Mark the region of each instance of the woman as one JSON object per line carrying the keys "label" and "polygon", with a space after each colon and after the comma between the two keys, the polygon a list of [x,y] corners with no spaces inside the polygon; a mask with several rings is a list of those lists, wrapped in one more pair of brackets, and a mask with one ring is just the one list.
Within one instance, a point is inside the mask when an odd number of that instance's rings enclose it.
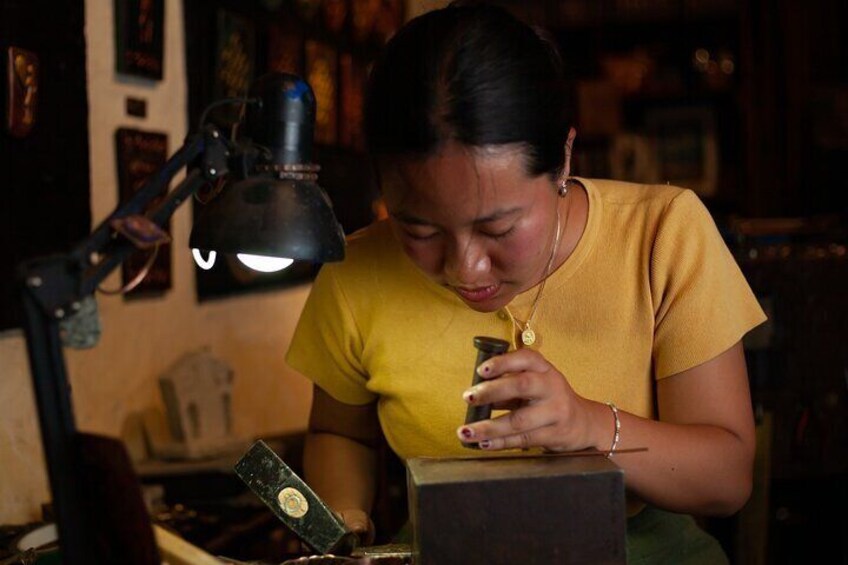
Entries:
{"label": "woman", "polygon": [[[476,442],[484,453],[522,447],[564,452],[592,448],[609,453],[624,471],[628,495],[628,551],[631,562],[685,562],[682,555],[714,563],[723,557],[717,544],[682,514],[725,515],[738,511],[750,494],[754,448],[754,432],[741,337],[765,318],[704,207],[692,192],[669,186],[648,186],[570,177],[570,157],[574,134],[562,112],[560,64],[554,50],[531,29],[497,7],[453,5],[412,20],[389,43],[371,75],[366,106],[366,131],[389,218],[351,237],[346,262],[322,268],[303,313],[287,360],[316,384],[305,458],[307,479],[353,528],[366,533],[374,488],[377,418],[389,444],[401,458],[468,454],[460,442]],[[514,349],[481,365],[482,384],[469,389],[468,368],[474,356],[471,339],[477,334],[509,339]],[[471,425],[462,425],[467,405],[489,403],[508,410],[503,415]]]}

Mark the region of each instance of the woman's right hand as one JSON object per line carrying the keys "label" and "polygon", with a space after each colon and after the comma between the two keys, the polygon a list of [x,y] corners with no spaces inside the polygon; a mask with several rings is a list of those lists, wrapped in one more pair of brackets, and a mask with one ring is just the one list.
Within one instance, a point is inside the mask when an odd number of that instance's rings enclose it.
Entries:
{"label": "woman's right hand", "polygon": [[348,509],[337,512],[347,527],[360,538],[360,545],[365,546],[372,545],[375,537],[375,526],[369,516],[365,511],[358,509]]}

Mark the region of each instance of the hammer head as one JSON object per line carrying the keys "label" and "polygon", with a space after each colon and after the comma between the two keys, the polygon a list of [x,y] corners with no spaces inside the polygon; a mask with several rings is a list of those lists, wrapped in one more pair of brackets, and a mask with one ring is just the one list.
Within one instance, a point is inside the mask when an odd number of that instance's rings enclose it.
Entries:
{"label": "hammer head", "polygon": [[313,492],[309,486],[288,467],[276,453],[260,440],[254,444],[235,466],[235,472],[260,499],[270,508],[273,513],[301,539],[317,551],[324,554],[333,553],[341,555],[349,555],[357,546],[358,538],[354,533],[347,529],[341,519]]}

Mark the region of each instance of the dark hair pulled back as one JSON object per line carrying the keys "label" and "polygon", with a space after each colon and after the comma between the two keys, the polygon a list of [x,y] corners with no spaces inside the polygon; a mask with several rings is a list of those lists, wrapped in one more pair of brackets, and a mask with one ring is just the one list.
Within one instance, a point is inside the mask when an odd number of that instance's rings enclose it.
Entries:
{"label": "dark hair pulled back", "polygon": [[472,147],[520,143],[526,148],[527,174],[558,174],[563,165],[563,146],[568,128],[563,109],[562,66],[555,48],[532,29],[501,8],[492,5],[455,3],[445,8],[429,12],[410,21],[388,42],[369,79],[365,105],[365,126],[368,146],[374,158],[384,155],[431,155],[450,139]]}

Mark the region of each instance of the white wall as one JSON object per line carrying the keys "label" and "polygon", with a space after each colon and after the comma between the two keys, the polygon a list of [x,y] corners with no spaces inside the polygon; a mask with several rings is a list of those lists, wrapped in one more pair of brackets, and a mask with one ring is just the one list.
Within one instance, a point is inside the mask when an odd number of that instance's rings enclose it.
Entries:
{"label": "white wall", "polygon": [[[173,216],[173,289],[162,298],[125,302],[119,297],[98,297],[104,336],[95,349],[65,352],[79,429],[118,437],[129,413],[160,404],[157,375],[184,353],[205,346],[234,367],[236,378],[233,402],[237,432],[250,436],[304,429],[311,395],[309,382],[284,367],[283,356],[308,291],[306,286],[287,291],[257,294],[198,305],[195,298],[193,264],[187,245],[190,228],[189,206],[184,206]],[[186,134],[187,94],[181,0],[166,0],[164,80],[155,82],[116,76],[114,69],[113,0],[86,0],[86,16],[92,217],[96,225],[117,205],[117,189],[114,132],[121,125],[168,133],[170,151],[178,149]],[[24,342],[20,332],[5,332],[0,339],[0,524],[21,523],[39,519],[39,505],[49,497]],[[127,95],[147,100],[149,118],[139,119],[123,115]],[[117,272],[104,284],[111,289],[120,285]]]}

